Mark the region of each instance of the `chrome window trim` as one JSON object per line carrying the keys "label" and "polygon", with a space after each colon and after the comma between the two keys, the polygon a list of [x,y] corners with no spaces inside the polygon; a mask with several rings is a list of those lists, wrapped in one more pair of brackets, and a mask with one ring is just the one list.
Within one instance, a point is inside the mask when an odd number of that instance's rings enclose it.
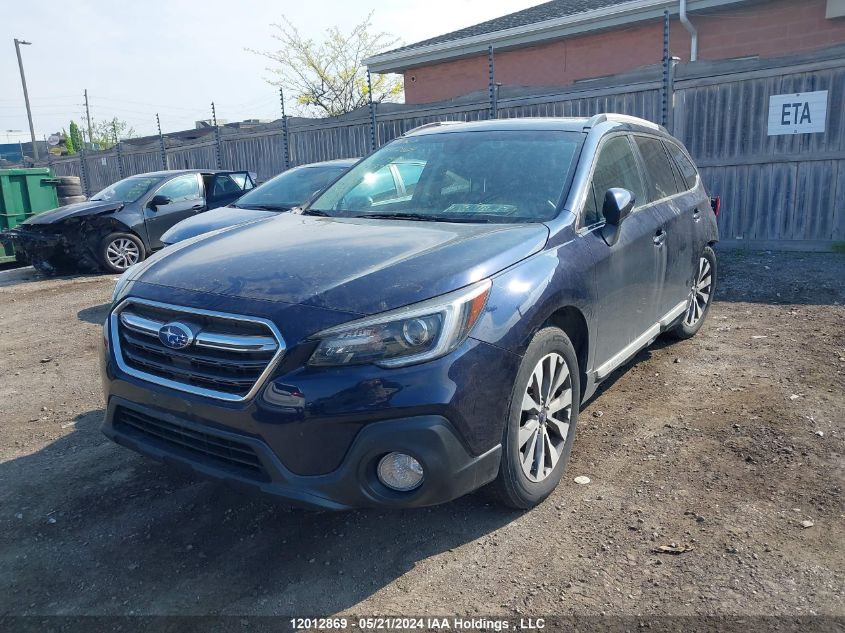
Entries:
{"label": "chrome window trim", "polygon": [[[133,377],[155,384],[179,391],[227,402],[244,402],[253,398],[273,373],[286,352],[286,343],[281,333],[272,321],[259,317],[250,317],[221,312],[181,306],[133,297],[126,297],[109,314],[109,336],[116,363],[121,372]],[[144,372],[128,366],[124,360],[120,343],[119,324],[122,311],[133,304],[165,309],[188,315],[198,315],[245,323],[260,324],[268,328],[275,339],[278,346],[275,353],[248,393],[243,396],[187,384]],[[232,348],[215,347],[215,349],[230,349]]]}

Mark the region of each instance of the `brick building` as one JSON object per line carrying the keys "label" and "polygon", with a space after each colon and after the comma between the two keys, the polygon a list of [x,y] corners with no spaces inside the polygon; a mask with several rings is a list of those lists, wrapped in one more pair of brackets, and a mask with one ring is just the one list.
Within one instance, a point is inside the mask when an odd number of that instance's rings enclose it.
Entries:
{"label": "brick building", "polygon": [[[488,87],[488,46],[494,46],[496,82],[509,86],[563,86],[582,80],[616,74],[659,62],[662,58],[664,10],[670,11],[670,52],[684,61],[707,60],[775,57],[810,51],[845,43],[845,0],[657,0],[554,0],[534,7],[374,56],[366,61],[371,72],[404,74],[406,103],[419,104],[455,98]],[[698,34],[694,45],[691,30]],[[686,17],[686,28],[680,18]]]}

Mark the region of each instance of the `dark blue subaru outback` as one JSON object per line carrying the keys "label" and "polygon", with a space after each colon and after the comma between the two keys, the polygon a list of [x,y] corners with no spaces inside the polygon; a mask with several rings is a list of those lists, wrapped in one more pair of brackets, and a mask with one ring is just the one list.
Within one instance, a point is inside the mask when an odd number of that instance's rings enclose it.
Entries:
{"label": "dark blue subaru outback", "polygon": [[103,373],[108,402],[104,434],[126,447],[217,479],[279,496],[295,504],[334,509],[368,506],[411,507],[445,502],[484,486],[506,505],[528,509],[549,495],[561,478],[574,440],[579,407],[603,380],[663,332],[687,339],[701,327],[715,289],[717,232],[714,209],[689,154],[663,128],[639,119],[610,114],[580,119],[518,119],[423,126],[390,143],[353,167],[303,210],[195,238],[169,248],[127,271],[118,282],[104,336]]}

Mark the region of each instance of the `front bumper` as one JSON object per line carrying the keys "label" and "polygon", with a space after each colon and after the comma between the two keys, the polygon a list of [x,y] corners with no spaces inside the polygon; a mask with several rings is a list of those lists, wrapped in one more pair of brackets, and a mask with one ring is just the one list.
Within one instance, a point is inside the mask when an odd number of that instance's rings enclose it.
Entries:
{"label": "front bumper", "polygon": [[[227,402],[157,384],[121,371],[106,337],[101,361],[107,413],[103,431],[112,439],[139,452],[190,467],[198,473],[277,495],[294,503],[334,509],[369,506],[423,506],[449,501],[493,480],[498,469],[502,431],[508,413],[510,395],[520,358],[495,346],[471,338],[447,356],[422,364],[389,370],[367,365],[338,368],[315,368],[305,365],[314,347],[302,328],[324,329],[350,317],[311,307],[239,299],[240,312],[286,324],[284,333],[293,342],[273,374],[253,397],[243,401]],[[260,464],[260,478],[178,445],[122,425],[117,417],[121,406],[173,425],[166,432],[195,433],[214,443],[237,442]],[[423,464],[426,474],[422,487],[410,493],[396,494],[379,485],[375,477],[376,459],[393,450],[411,454]],[[191,293],[178,293],[179,305],[208,305],[225,312],[229,300]]]}
{"label": "front bumper", "polygon": [[[225,482],[234,486],[279,497],[295,505],[320,509],[341,510],[362,507],[417,507],[446,502],[470,492],[492,480],[498,472],[501,449],[499,445],[476,457],[469,454],[450,423],[441,416],[420,416],[383,421],[367,425],[356,437],[340,466],[330,473],[317,476],[301,476],[288,470],[263,440],[191,422],[165,412],[145,407],[117,398],[110,398],[103,433],[117,443],[143,454],[178,467],[190,469],[205,477]],[[394,450],[412,455],[424,466],[425,477],[422,486],[408,493],[398,493],[387,488],[378,481],[375,471],[379,458]],[[243,468],[197,449],[197,442],[192,441],[193,447],[186,446],[185,437],[202,438],[200,442],[248,447],[254,454],[257,467]],[[133,419],[156,419],[165,424],[158,428],[179,429],[179,440],[168,439],[163,432],[157,437],[120,422],[129,410]],[[247,451],[229,448],[241,455]]]}
{"label": "front bumper", "polygon": [[66,239],[62,234],[47,233],[43,233],[32,231],[23,231],[16,228],[0,232],[0,243],[7,245],[15,245],[21,247],[31,247],[54,248],[59,245],[66,243]]}
{"label": "front bumper", "polygon": [[31,231],[15,228],[0,232],[0,243],[8,249],[13,248],[15,252],[24,257],[30,259],[48,260],[58,252],[65,252],[69,244],[67,238],[61,234]]}

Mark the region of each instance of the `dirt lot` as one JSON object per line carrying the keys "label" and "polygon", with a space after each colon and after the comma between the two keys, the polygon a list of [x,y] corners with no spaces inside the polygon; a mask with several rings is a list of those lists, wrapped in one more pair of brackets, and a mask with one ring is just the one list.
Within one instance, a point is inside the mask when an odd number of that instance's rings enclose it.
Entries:
{"label": "dirt lot", "polygon": [[[569,469],[556,493],[541,506],[527,513],[503,511],[475,495],[437,508],[399,512],[314,513],[284,509],[271,500],[249,498],[215,484],[188,477],[108,442],[99,432],[103,404],[95,351],[114,276],[41,280],[24,271],[0,271],[0,615],[249,614],[478,614],[512,616],[548,614],[776,614],[845,616],[845,520],[843,456],[845,402],[845,255],[721,253],[722,283],[708,323],[694,340],[679,343],[659,342],[618,373],[584,410]],[[653,548],[673,543],[693,548],[679,555],[653,553]],[[572,480],[586,474],[593,482],[579,487]]]}

